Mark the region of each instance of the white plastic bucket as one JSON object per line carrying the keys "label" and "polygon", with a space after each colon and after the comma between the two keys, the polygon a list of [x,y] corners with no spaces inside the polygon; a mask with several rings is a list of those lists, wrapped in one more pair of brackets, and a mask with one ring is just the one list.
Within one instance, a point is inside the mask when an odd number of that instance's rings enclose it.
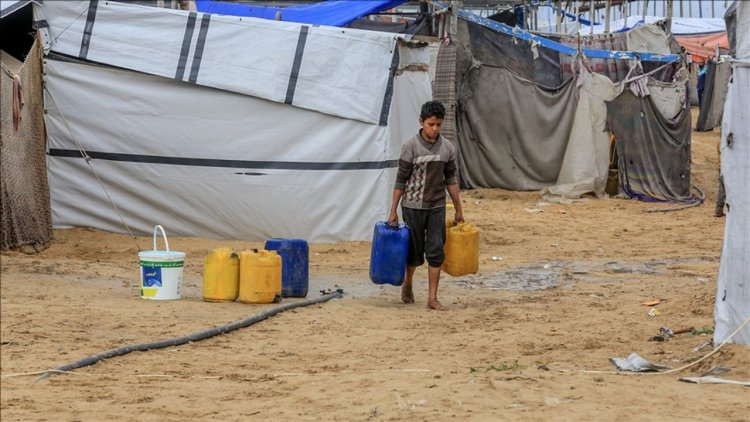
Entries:
{"label": "white plastic bucket", "polygon": [[[141,276],[141,298],[153,300],[175,300],[181,298],[185,252],[170,251],[166,234],[162,226],[158,225],[154,227],[153,242],[153,250],[139,252]],[[161,229],[166,251],[157,250],[157,233]]]}

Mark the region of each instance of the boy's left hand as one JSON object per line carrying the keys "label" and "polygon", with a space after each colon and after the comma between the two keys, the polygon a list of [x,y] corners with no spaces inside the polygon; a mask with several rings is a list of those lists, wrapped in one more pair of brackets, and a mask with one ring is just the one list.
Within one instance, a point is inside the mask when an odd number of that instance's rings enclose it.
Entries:
{"label": "boy's left hand", "polygon": [[458,211],[458,209],[455,213],[454,221],[457,223],[461,223],[465,221],[463,216],[462,211]]}

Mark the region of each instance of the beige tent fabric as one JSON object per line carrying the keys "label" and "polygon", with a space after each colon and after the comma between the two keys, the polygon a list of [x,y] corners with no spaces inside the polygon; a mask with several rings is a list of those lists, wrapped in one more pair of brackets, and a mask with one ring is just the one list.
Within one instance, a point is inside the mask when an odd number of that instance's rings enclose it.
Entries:
{"label": "beige tent fabric", "polygon": [[653,102],[656,107],[665,119],[671,120],[675,118],[686,105],[687,86],[685,82],[689,75],[685,69],[679,75],[678,82],[674,83],[662,82],[652,78],[648,79],[648,89]]}
{"label": "beige tent fabric", "polygon": [[669,40],[665,32],[660,28],[655,25],[641,25],[626,33],[628,50],[638,52],[649,52],[668,55],[671,54]]}
{"label": "beige tent fabric", "polygon": [[[41,64],[41,47],[37,39],[23,64],[6,54],[2,54],[2,62],[0,74],[1,102],[0,114],[2,138],[0,142],[0,200],[2,212],[0,222],[1,235],[0,244],[3,250],[23,247],[27,250],[41,251],[47,247],[52,238],[52,231],[49,195],[46,166]],[[20,109],[18,130],[14,128],[14,75],[19,75],[23,104]],[[21,106],[16,98],[16,107]]]}
{"label": "beige tent fabric", "polygon": [[610,142],[609,141],[609,132],[605,130],[607,111],[605,101],[612,101],[622,90],[622,84],[615,84],[606,76],[590,72],[583,66],[576,82],[580,89],[574,121],[556,185],[542,189],[540,194],[545,200],[564,203],[571,202],[586,193],[593,192],[599,197],[606,197],[605,190],[608,175]]}

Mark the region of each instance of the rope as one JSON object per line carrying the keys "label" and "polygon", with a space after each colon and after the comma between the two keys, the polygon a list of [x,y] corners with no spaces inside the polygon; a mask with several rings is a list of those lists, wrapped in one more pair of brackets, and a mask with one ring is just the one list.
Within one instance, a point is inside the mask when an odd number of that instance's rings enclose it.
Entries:
{"label": "rope", "polygon": [[750,322],[750,315],[742,324],[741,324],[718,346],[704,356],[690,363],[678,368],[672,369],[666,371],[646,372],[613,371],[583,370],[558,370],[564,372],[573,372],[571,371],[589,373],[611,374],[624,375],[660,375],[678,372],[693,366],[703,361],[717,352],[733,338],[746,325]]}
{"label": "rope", "polygon": [[689,364],[682,366],[682,367],[661,372],[657,372],[654,374],[666,374],[671,373],[678,372],[695,365],[701,362],[714,354],[725,345],[746,325],[750,322],[750,315],[732,334],[731,334],[718,346],[713,350],[709,353],[701,358]]}
{"label": "rope", "polygon": [[142,249],[138,243],[137,239],[132,232],[119,209],[113,200],[105,185],[91,163],[91,158],[87,153],[71,129],[68,123],[68,120],[65,116],[62,110],[57,103],[52,93],[45,84],[45,90],[51,99],[55,107],[59,112],[68,131],[76,144],[79,151],[83,157],[105,193],[109,201],[129,235],[133,240],[138,251],[142,251]]}
{"label": "rope", "polygon": [[72,362],[44,372],[37,380],[37,382],[61,372],[66,372],[94,364],[102,360],[124,355],[134,351],[145,351],[181,345],[202,340],[221,334],[244,328],[285,311],[299,307],[303,307],[326,302],[332,299],[343,297],[343,290],[339,290],[324,294],[320,297],[297,302],[288,303],[265,311],[235,322],[215,327],[188,335],[149,343],[142,343],[129,345],[107,351]]}

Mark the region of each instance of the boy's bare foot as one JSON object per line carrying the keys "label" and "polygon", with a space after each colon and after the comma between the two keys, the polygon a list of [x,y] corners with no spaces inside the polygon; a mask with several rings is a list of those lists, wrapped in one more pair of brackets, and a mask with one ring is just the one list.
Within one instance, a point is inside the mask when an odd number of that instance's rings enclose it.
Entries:
{"label": "boy's bare foot", "polygon": [[402,301],[406,304],[416,303],[415,302],[414,297],[412,289],[412,286],[405,283],[405,284],[402,285]]}
{"label": "boy's bare foot", "polygon": [[427,304],[427,308],[433,310],[444,311],[448,309],[436,300],[429,300]]}

